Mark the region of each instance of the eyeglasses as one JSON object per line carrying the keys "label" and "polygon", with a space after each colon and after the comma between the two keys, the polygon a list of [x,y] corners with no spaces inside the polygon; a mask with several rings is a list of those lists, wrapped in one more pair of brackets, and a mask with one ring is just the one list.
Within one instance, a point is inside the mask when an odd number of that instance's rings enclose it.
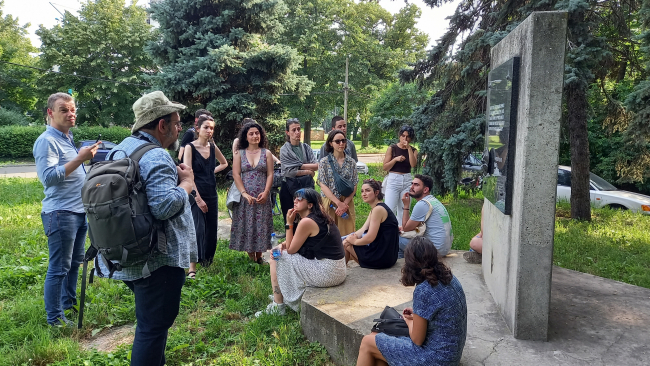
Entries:
{"label": "eyeglasses", "polygon": [[299,119],[297,118],[290,118],[286,121],[290,123],[295,122],[299,122]]}
{"label": "eyeglasses", "polygon": [[333,140],[333,143],[338,144],[346,143],[347,141],[347,139],[339,139],[337,140]]}
{"label": "eyeglasses", "polygon": [[171,121],[172,124],[177,128],[182,128],[182,121],[178,120],[180,121]]}
{"label": "eyeglasses", "polygon": [[306,198],[304,197],[302,197],[298,196],[293,198],[295,199],[294,200],[302,201]]}

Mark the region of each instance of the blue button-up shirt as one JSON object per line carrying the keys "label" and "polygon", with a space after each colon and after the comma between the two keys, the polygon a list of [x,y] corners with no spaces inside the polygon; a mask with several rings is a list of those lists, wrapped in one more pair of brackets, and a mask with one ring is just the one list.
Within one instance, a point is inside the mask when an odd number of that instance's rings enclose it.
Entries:
{"label": "blue button-up shirt", "polygon": [[78,151],[74,145],[72,130],[67,135],[52,126],[47,126],[45,131],[36,140],[33,147],[33,155],[35,159],[38,176],[44,187],[45,197],[42,202],[42,212],[47,213],[58,210],[63,210],[78,213],[85,213],[81,198],[81,190],[86,174],[83,164],[66,177],[64,165],[77,157]]}
{"label": "blue button-up shirt", "polygon": [[[183,189],[177,186],[178,178],[176,166],[172,158],[166,150],[156,148],[145,153],[139,162],[140,173],[146,192],[149,206],[152,214],[158,219],[164,221],[167,244],[167,254],[156,252],[148,262],[148,268],[151,273],[162,266],[188,268],[190,263],[198,261],[197,245],[194,224],[187,192]],[[128,261],[121,264],[127,267],[113,273],[113,279],[130,281],[143,278],[142,271],[144,264],[131,265]],[[126,157],[127,154],[131,154],[137,147],[148,142],[134,137],[128,137],[112,149],[115,153],[114,160]],[[108,275],[109,271],[105,266],[100,254],[99,266],[104,275]],[[161,145],[159,141],[149,134],[140,132],[144,136],[154,143]]]}

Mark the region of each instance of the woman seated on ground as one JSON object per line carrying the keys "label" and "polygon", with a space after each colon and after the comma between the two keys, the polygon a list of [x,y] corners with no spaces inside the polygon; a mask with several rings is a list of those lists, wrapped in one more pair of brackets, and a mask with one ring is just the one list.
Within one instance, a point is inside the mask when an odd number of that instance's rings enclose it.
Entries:
{"label": "woman seated on ground", "polygon": [[402,315],[409,329],[409,337],[395,337],[380,333],[372,333],[364,337],[360,347],[357,365],[459,365],[466,338],[467,324],[467,309],[465,296],[461,284],[446,265],[439,261],[436,248],[430,240],[424,237],[415,237],[405,251],[405,262],[402,272],[401,283],[406,286],[416,286],[413,295],[413,308],[405,308]]}
{"label": "woman seated on ground", "polygon": [[369,216],[361,229],[347,236],[343,243],[345,249],[346,263],[351,259],[357,262],[362,268],[380,269],[392,267],[397,260],[399,247],[399,225],[395,216],[385,203],[381,202],[383,195],[381,191],[381,183],[373,179],[368,179],[363,181],[361,197],[371,208]]}
{"label": "woman seated on ground", "polygon": [[[283,251],[279,259],[270,261],[271,284],[273,288],[272,303],[266,309],[255,314],[259,317],[262,313],[284,315],[286,306],[299,312],[300,302],[307,286],[314,287],[329,287],[339,285],[346,279],[346,268],[344,251],[339,231],[332,219],[325,213],[320,196],[313,188],[299,189],[294,195],[294,207],[287,212],[286,223],[286,241],[278,247]],[[294,234],[293,227],[297,217],[300,217]]]}

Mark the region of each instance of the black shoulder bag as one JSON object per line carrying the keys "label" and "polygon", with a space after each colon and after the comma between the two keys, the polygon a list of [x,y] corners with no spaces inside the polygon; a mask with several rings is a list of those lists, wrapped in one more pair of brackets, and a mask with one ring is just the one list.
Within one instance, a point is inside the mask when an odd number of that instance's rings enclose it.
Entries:
{"label": "black shoulder bag", "polygon": [[387,305],[381,314],[379,319],[375,319],[372,321],[376,322],[373,326],[371,330],[373,332],[380,333],[384,333],[391,336],[410,336],[408,327],[405,321],[399,313],[393,308]]}
{"label": "black shoulder bag", "polygon": [[355,188],[351,181],[342,178],[338,172],[338,164],[335,162],[332,154],[327,156],[331,167],[334,178],[336,189],[341,195],[347,197],[353,194]]}

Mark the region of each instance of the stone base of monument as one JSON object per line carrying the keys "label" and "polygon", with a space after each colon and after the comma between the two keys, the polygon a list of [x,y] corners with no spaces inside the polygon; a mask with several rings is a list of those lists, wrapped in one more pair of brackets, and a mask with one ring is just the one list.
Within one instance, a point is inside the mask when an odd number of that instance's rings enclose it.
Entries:
{"label": "stone base of monument", "polygon": [[[516,340],[508,329],[484,283],[480,265],[467,264],[462,257],[463,251],[454,251],[444,260],[460,281],[466,294],[468,310],[468,334],[461,365],[650,365],[650,290],[582,273],[554,267],[553,274],[548,342]],[[373,322],[387,304],[399,310],[411,305],[413,287],[403,287],[399,282],[403,259],[392,268],[384,270],[369,270],[356,266],[349,269],[346,281],[340,286],[322,289],[307,289],[302,301],[301,324],[305,335],[311,341],[317,341],[325,347],[335,363],[339,365],[355,365],[362,336],[370,332]]]}

